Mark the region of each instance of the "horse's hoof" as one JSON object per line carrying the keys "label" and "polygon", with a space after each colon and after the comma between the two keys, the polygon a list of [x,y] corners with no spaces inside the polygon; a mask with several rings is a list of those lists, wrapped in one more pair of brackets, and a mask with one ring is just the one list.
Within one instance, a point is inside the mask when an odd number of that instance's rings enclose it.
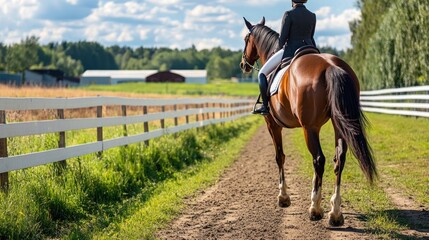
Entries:
{"label": "horse's hoof", "polygon": [[338,216],[336,220],[335,217],[332,216],[334,215],[330,215],[329,218],[329,225],[332,226],[336,227],[344,225],[344,218],[342,214],[340,214],[339,217]]}
{"label": "horse's hoof", "polygon": [[318,221],[322,219],[324,215],[322,208],[320,211],[316,211],[316,209],[315,208],[311,208],[310,211],[310,220],[313,221]]}
{"label": "horse's hoof", "polygon": [[291,201],[289,196],[284,197],[282,196],[278,196],[278,203],[279,207],[284,208],[289,207],[291,205]]}

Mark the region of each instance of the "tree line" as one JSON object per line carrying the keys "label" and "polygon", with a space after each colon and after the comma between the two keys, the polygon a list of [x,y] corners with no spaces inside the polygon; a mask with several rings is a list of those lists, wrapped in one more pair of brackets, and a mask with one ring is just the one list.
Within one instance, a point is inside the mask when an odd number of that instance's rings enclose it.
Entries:
{"label": "tree line", "polygon": [[17,73],[22,72],[27,69],[58,69],[63,71],[66,76],[79,76],[86,70],[119,70],[138,70],[153,69],[163,71],[174,69],[207,69],[209,79],[214,79],[218,78],[227,79],[241,75],[239,64],[241,57],[241,51],[235,51],[217,47],[210,50],[202,50],[198,51],[194,46],[183,50],[164,48],[148,48],[142,47],[134,48],[114,45],[114,46],[105,47],[96,42],[81,41],[77,42],[69,42],[65,41],[58,43],[49,43],[45,45],[41,45],[37,37],[32,36],[26,38],[15,44],[7,45],[0,42],[0,71],[4,71],[12,73]]}
{"label": "tree line", "polygon": [[347,52],[345,56],[356,72],[360,80],[363,89],[374,89],[393,88],[429,84],[429,6],[426,1],[420,0],[379,0],[375,1],[369,0],[358,0],[357,4],[361,11],[361,19],[355,21],[350,23],[350,28],[352,32],[352,48]]}
{"label": "tree line", "polygon": [[[134,48],[116,45],[105,47],[96,42],[81,41],[77,42],[69,42],[65,41],[57,43],[52,42],[44,45],[39,44],[39,38],[32,36],[26,38],[15,44],[7,45],[0,42],[0,71],[4,71],[12,73],[17,73],[22,72],[27,69],[58,69],[63,71],[66,76],[79,76],[86,70],[140,70],[153,69],[163,71],[174,69],[206,69],[209,80],[216,79],[231,79],[231,77],[241,77],[242,73],[239,64],[243,53],[239,50],[230,50],[219,47],[208,50],[198,50],[193,46],[183,50],[164,48],[150,48],[140,47]],[[332,48],[325,48],[321,51],[337,54],[342,53]]]}

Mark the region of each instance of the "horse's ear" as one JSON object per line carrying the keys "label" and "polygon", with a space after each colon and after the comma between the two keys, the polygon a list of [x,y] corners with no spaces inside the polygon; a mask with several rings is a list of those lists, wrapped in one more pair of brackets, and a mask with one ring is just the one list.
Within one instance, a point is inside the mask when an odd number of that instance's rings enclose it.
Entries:
{"label": "horse's ear", "polygon": [[264,16],[259,24],[264,26],[265,24],[265,18]]}
{"label": "horse's ear", "polygon": [[244,16],[243,18],[248,29],[250,32],[252,30],[253,26]]}

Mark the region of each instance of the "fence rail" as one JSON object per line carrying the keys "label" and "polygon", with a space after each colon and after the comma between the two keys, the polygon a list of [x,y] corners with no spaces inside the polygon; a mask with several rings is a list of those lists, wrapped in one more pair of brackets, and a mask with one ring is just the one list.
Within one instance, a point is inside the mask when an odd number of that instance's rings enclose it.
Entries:
{"label": "fence rail", "polygon": [[[105,150],[112,148],[150,140],[165,135],[205,126],[212,124],[227,122],[248,115],[254,102],[249,100],[217,99],[147,99],[131,98],[105,97],[92,97],[89,98],[0,98],[0,180],[2,188],[7,189],[8,183],[8,172],[55,162],[63,162],[67,159],[93,153],[101,154]],[[8,138],[45,134],[58,133],[60,138],[58,148],[50,150],[14,156],[8,156],[8,149],[7,142]],[[58,119],[52,120],[18,122],[6,123],[7,113],[17,111],[25,111],[28,110],[57,110]],[[97,141],[73,146],[66,146],[65,135],[68,130],[97,129]],[[64,118],[64,110],[95,107],[94,114],[95,118]],[[112,139],[103,139],[103,127],[124,126],[124,136]],[[123,116],[103,117],[102,108],[109,106],[121,106]],[[144,132],[128,136],[127,125],[144,123]],[[132,107],[142,107],[141,115],[127,115],[127,106]],[[161,128],[149,130],[148,122],[160,121]],[[169,119],[174,120],[174,125],[166,127],[164,122]],[[148,113],[148,107],[156,108],[157,112]],[[190,122],[190,116],[195,116],[195,121]],[[184,119],[179,124],[179,118]],[[170,110],[166,111],[169,106]]]}
{"label": "fence rail", "polygon": [[429,86],[420,86],[418,87],[412,87],[392,89],[387,89],[371,91],[362,91],[360,99],[363,111],[407,116],[424,117],[429,117]]}

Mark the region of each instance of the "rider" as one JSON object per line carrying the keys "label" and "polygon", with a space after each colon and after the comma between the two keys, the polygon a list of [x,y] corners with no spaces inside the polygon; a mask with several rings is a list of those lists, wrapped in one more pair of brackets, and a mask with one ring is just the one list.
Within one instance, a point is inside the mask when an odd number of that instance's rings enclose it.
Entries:
{"label": "rider", "polygon": [[308,0],[292,0],[292,10],[285,12],[283,17],[281,30],[279,38],[279,44],[276,53],[271,57],[267,61],[260,70],[258,76],[260,92],[263,102],[262,106],[254,111],[252,112],[255,114],[269,115],[267,90],[268,84],[266,76],[276,68],[284,58],[292,58],[296,50],[306,45],[311,45],[316,46],[314,39],[314,35],[316,23],[316,15],[307,9],[304,5]]}

